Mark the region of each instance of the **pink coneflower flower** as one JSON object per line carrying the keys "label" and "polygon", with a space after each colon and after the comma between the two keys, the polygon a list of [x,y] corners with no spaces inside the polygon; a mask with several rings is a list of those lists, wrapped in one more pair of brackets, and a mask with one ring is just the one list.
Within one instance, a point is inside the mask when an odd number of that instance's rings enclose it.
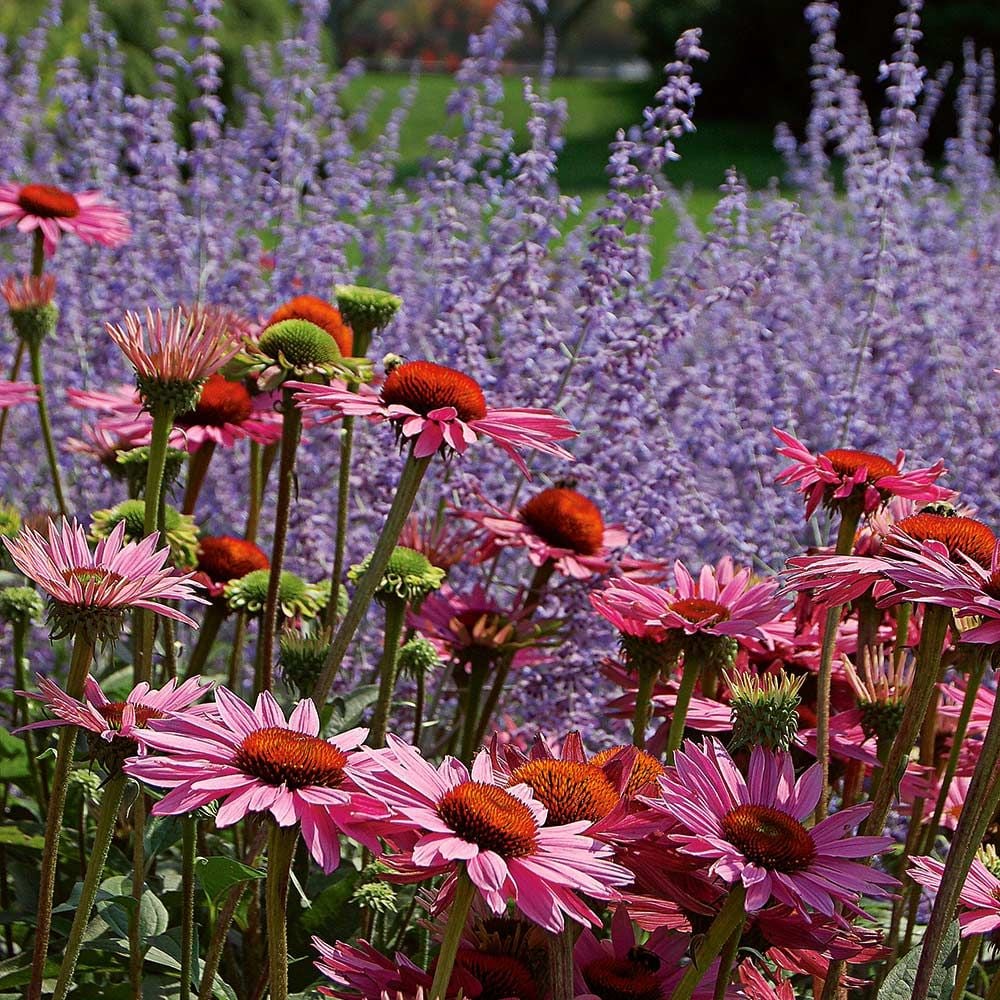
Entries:
{"label": "pink coneflower flower", "polygon": [[900,884],[894,878],[850,859],[870,857],[892,846],[892,838],[848,835],[871,810],[868,804],[851,807],[807,829],[801,823],[817,808],[822,782],[819,765],[814,765],[796,781],[790,754],[753,748],[747,780],[740,773],[727,751],[715,739],[707,739],[701,748],[689,740],[674,758],[674,766],[661,781],[661,798],[647,800],[650,805],[678,820],[690,833],[673,837],[683,851],[711,863],[709,871],[728,883],[742,883],[747,890],[746,907],[749,913],[760,909],[772,898],[802,911],[803,903],[826,915],[834,915],[837,901],[853,905],[860,895],[886,899],[889,888]]}
{"label": "pink coneflower flower", "polygon": [[197,593],[200,588],[190,574],[181,574],[166,565],[171,555],[168,547],[157,549],[158,535],[154,533],[140,541],[124,543],[125,521],[120,522],[108,537],[98,542],[91,552],[85,531],[78,523],[64,519],[57,524],[49,520],[46,536],[25,526],[15,539],[3,539],[13,561],[23,573],[38,584],[52,599],[55,619],[71,632],[76,625],[93,627],[102,637],[111,638],[117,633],[113,626],[125,610],[136,608],[151,611],[192,626],[197,625],[193,619],[163,602],[170,600],[191,600],[206,603]]}
{"label": "pink coneflower flower", "polygon": [[125,214],[112,203],[105,200],[99,191],[92,190],[75,193],[53,186],[41,184],[20,185],[11,183],[0,183],[0,229],[13,225],[22,233],[42,230],[45,255],[52,256],[63,233],[73,234],[87,244],[99,244],[109,247],[119,246],[129,238],[131,231]]}
{"label": "pink coneflower flower", "polygon": [[[170,446],[193,453],[209,444],[228,448],[245,439],[264,445],[276,443],[281,438],[282,416],[274,408],[274,394],[265,393],[252,396],[243,383],[231,381],[216,372],[205,381],[193,410],[178,415],[171,430]],[[100,425],[110,434],[116,434],[133,442],[136,447],[150,444],[153,421],[144,409],[141,396],[128,386],[106,392],[69,389],[67,396],[71,405],[81,409],[91,409],[109,416]]]}
{"label": "pink coneflower flower", "polygon": [[0,383],[0,409],[6,409],[13,406],[37,402],[38,396],[38,386],[32,383],[7,381]]}
{"label": "pink coneflower flower", "polygon": [[54,717],[27,725],[23,729],[36,729],[66,725],[75,725],[97,735],[108,743],[117,740],[127,743],[132,753],[145,754],[150,721],[165,719],[185,711],[203,715],[213,709],[211,705],[195,705],[205,693],[209,682],[200,677],[192,678],[180,684],[174,678],[158,691],[144,681],[136,686],[123,701],[109,701],[95,678],[87,675],[83,700],[73,699],[49,679],[38,674],[40,695],[26,695],[42,701]]}
{"label": "pink coneflower flower", "polygon": [[696,581],[681,561],[674,563],[675,590],[671,591],[635,582],[626,578],[613,580],[601,595],[602,602],[629,618],[642,620],[646,625],[688,635],[697,633],[735,638],[767,639],[769,635],[767,626],[784,612],[787,602],[778,595],[779,583],[777,579],[754,582],[748,569],[736,569],[730,557],[723,557],[715,567],[705,565]]}
{"label": "pink coneflower flower", "polygon": [[172,815],[190,812],[208,803],[222,800],[215,821],[218,827],[227,827],[253,813],[268,813],[281,828],[298,824],[312,857],[329,874],[340,862],[340,831],[376,852],[380,848],[370,823],[387,815],[384,806],[359,790],[353,779],[361,755],[355,752],[367,736],[367,729],[355,729],[328,740],[319,737],[320,724],[315,705],[309,698],[298,703],[287,720],[271,694],[263,691],[253,708],[222,687],[216,691],[215,706],[221,721],[189,717],[159,721],[154,732],[145,737],[148,747],[164,754],[128,762],[125,770],[132,776],[171,791],[152,809],[155,815]]}
{"label": "pink coneflower flower", "polygon": [[545,638],[538,623],[527,621],[523,613],[503,609],[489,597],[481,586],[476,585],[467,593],[458,593],[445,583],[439,590],[428,595],[419,610],[408,613],[408,624],[434,645],[441,658],[453,661],[468,669],[474,666],[490,666],[506,655],[512,656],[512,667],[517,668],[543,663],[549,658],[544,651]]}
{"label": "pink coneflower flower", "polygon": [[39,276],[31,275],[20,277],[9,275],[0,286],[0,291],[11,312],[39,308],[51,305],[55,294],[56,278],[51,273]]}
{"label": "pink coneflower flower", "polygon": [[874,453],[847,449],[835,449],[814,455],[795,437],[776,428],[771,428],[784,445],[778,452],[795,463],[778,474],[777,482],[784,484],[798,484],[798,491],[807,497],[806,518],[810,518],[819,505],[834,506],[852,499],[859,501],[864,512],[874,511],[894,496],[925,503],[951,499],[956,492],[935,485],[935,481],[946,471],[942,460],[932,466],[903,473],[904,452],[899,451],[894,462]]}
{"label": "pink coneflower flower", "polygon": [[175,308],[165,313],[147,308],[146,313],[126,312],[122,324],[105,324],[108,333],[135,369],[139,383],[195,385],[202,383],[236,355],[241,346],[228,323],[216,314],[195,315],[181,308]]}
{"label": "pink coneflower flower", "polygon": [[614,558],[614,553],[628,545],[629,537],[622,524],[606,525],[597,506],[576,490],[561,485],[541,491],[516,511],[506,511],[492,504],[493,513],[461,509],[457,514],[478,524],[487,535],[477,552],[475,561],[481,562],[491,558],[506,547],[526,547],[530,562],[537,567],[551,560],[562,575],[577,579],[585,579],[597,573],[606,573],[616,566],[624,574],[650,583],[665,576],[663,561]]}
{"label": "pink coneflower flower", "polygon": [[[637,940],[632,922],[624,907],[618,907],[612,921],[610,938],[599,941],[589,929],[584,929],[574,947],[575,1000],[604,1000],[609,997],[650,998],[669,998],[687,971],[683,961],[690,947],[690,936],[661,928],[655,931],[644,941]],[[720,964],[717,957],[706,970],[703,979],[691,995],[696,1000],[709,1000],[713,997]],[[728,987],[725,996],[737,997],[740,993],[733,987]]]}
{"label": "pink coneflower flower", "polygon": [[748,958],[742,962],[738,969],[738,975],[742,988],[743,995],[749,1000],[795,1000],[791,982],[779,979],[775,984],[762,975]]}
{"label": "pink coneflower flower", "polygon": [[532,449],[570,461],[573,456],[555,442],[571,439],[577,434],[568,421],[549,410],[526,408],[490,408],[480,387],[474,379],[458,371],[426,361],[405,362],[393,369],[378,391],[364,384],[354,392],[342,385],[322,386],[301,382],[288,382],[288,387],[295,389],[298,405],[308,413],[327,413],[319,422],[346,416],[362,416],[376,422],[392,421],[402,437],[414,441],[414,456],[419,458],[431,456],[442,447],[462,454],[481,436],[489,437],[509,455],[525,475],[530,475],[519,450]]}
{"label": "pink coneflower flower", "polygon": [[379,1000],[386,994],[391,996],[398,993],[411,998],[420,989],[429,989],[432,984],[432,976],[416,965],[402,953],[397,952],[392,960],[366,941],[360,940],[354,945],[339,941],[332,945],[313,935],[312,943],[320,957],[313,965],[334,985],[321,985],[316,988],[320,994],[340,1000]]}
{"label": "pink coneflower flower", "polygon": [[[959,905],[962,910],[958,918],[961,937],[967,937],[976,934],[990,934],[1000,929],[1000,880],[977,856],[972,862],[959,895]],[[943,862],[930,857],[912,857],[910,861],[909,876],[917,883],[935,893],[939,890],[945,866]]]}
{"label": "pink coneflower flower", "polygon": [[[549,931],[562,931],[566,916],[580,923],[600,923],[576,893],[599,899],[616,899],[616,888],[631,881],[631,873],[611,861],[611,849],[584,834],[589,822],[545,827],[547,811],[524,783],[507,789],[497,782],[487,751],[478,754],[471,772],[457,760],[448,758],[436,769],[414,749],[389,733],[385,750],[367,751],[373,766],[356,780],[392,810],[388,839],[407,846],[401,854],[384,860],[398,871],[425,877],[454,871],[460,862],[490,910],[501,915],[512,898],[523,915]],[[454,877],[442,889],[442,898],[450,893]]]}

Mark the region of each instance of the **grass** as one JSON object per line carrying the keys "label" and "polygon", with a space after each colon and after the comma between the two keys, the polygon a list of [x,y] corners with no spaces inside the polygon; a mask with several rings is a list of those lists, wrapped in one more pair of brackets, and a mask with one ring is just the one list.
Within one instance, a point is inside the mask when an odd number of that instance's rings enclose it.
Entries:
{"label": "grass", "polygon": [[[566,99],[568,108],[564,148],[559,161],[559,184],[564,193],[580,196],[584,213],[597,206],[607,188],[606,167],[609,149],[617,130],[641,121],[642,112],[659,87],[658,81],[628,82],[559,78],[552,82],[552,95]],[[682,159],[669,165],[667,175],[674,185],[690,190],[690,207],[696,219],[705,224],[716,202],[726,169],[734,165],[753,187],[762,187],[783,171],[779,155],[773,149],[770,130],[755,123],[719,120],[700,123],[697,131],[677,142]],[[448,121],[444,107],[455,82],[446,75],[425,75],[420,78],[417,99],[401,133],[400,178],[418,174],[422,161],[430,154],[426,141],[434,134],[454,131],[456,124]],[[374,99],[371,92],[379,92],[367,132],[369,140],[379,133],[409,80],[408,74],[369,72],[346,88],[345,101],[352,110]],[[515,130],[518,148],[525,146],[528,110],[523,98],[521,79],[509,78],[504,81],[504,120]],[[654,223],[657,256],[661,262],[674,240],[676,217],[665,208]]]}

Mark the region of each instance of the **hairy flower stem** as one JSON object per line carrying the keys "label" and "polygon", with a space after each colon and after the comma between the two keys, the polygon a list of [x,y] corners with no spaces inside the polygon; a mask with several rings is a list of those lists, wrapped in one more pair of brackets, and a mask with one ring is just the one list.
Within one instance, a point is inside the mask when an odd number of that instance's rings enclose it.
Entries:
{"label": "hairy flower stem", "polygon": [[463,725],[460,758],[464,762],[468,764],[471,760],[477,744],[478,725],[483,690],[488,668],[485,664],[473,663],[471,667],[468,684],[465,692]]}
{"label": "hairy flower stem", "polygon": [[266,910],[269,968],[270,1000],[288,1000],[287,901],[291,867],[298,835],[298,826],[281,827],[272,822],[269,838],[268,855],[268,870],[266,882]]}
{"label": "hairy flower stem", "polygon": [[232,643],[229,660],[227,666],[227,684],[230,690],[237,691],[240,680],[240,669],[242,665],[242,652],[246,630],[246,615],[242,612],[237,612]]}
{"label": "hairy flower stem", "polygon": [[652,694],[659,671],[659,667],[645,665],[638,668],[638,684],[636,694],[636,702],[633,717],[633,745],[640,749],[645,749],[646,741],[646,733],[652,712]]}
{"label": "hairy flower stem", "polygon": [[995,705],[965,799],[966,807],[961,813],[955,830],[930,918],[923,936],[921,954],[912,992],[913,997],[926,997],[946,929],[951,921],[968,869],[1000,802],[1000,776],[997,772],[997,763],[1000,758],[1000,699]]}
{"label": "hairy flower stem", "polygon": [[209,466],[216,449],[216,443],[211,441],[205,443],[190,456],[188,467],[188,476],[182,503],[182,514],[193,514],[202,488],[206,479]]}
{"label": "hairy flower stem", "polygon": [[128,779],[123,771],[118,771],[106,784],[99,809],[93,843],[80,896],[69,935],[52,1000],[64,1000],[70,989],[83,941],[84,934],[88,925],[104,870],[117,819],[119,809]]}
{"label": "hairy flower stem", "polygon": [[193,650],[184,677],[185,681],[202,673],[219,631],[229,610],[223,598],[217,598],[206,609],[204,618],[198,632],[198,638]]}
{"label": "hairy flower stem", "polygon": [[1000,1000],[1000,970],[992,978],[988,991],[985,996],[985,1000]]}
{"label": "hairy flower stem", "polygon": [[64,517],[69,516],[62,485],[59,463],[53,436],[46,394],[40,342],[33,341],[28,346],[29,358],[32,380],[37,385],[37,412],[57,505],[60,515]]}
{"label": "hairy flower stem", "polygon": [[873,808],[865,824],[864,832],[869,835],[880,835],[904,770],[905,764],[937,688],[943,644],[951,621],[951,609],[929,604],[926,608],[916,659],[913,683],[898,730],[890,748],[885,764],[877,773],[877,786],[873,798]]}
{"label": "hairy flower stem", "polygon": [[262,447],[257,442],[251,441],[250,447],[249,460],[248,506],[246,525],[244,533],[245,540],[255,541],[258,532],[264,485]]}
{"label": "hairy flower stem", "polygon": [[716,916],[704,937],[684,975],[672,994],[670,1000],[689,1000],[704,977],[713,960],[720,955],[734,934],[741,929],[745,918],[745,901],[746,891],[742,884],[736,883],[731,889],[722,908]]}
{"label": "hairy flower stem", "polygon": [[475,893],[475,886],[462,864],[457,875],[454,893],[441,945],[436,964],[434,977],[427,1000],[444,1000],[451,976],[467,918]]}
{"label": "hairy flower stem", "polygon": [[194,961],[195,925],[195,871],[197,820],[193,815],[187,815],[182,820],[182,886],[180,1000],[189,1000],[191,990]]}
{"label": "hairy flower stem", "polygon": [[955,985],[952,993],[951,1000],[963,1000],[970,974],[977,957],[983,938],[982,934],[972,934],[962,940],[959,951]]}
{"label": "hairy flower stem", "polygon": [[[843,606],[828,607],[825,618],[817,685],[816,712],[816,727],[817,759],[821,769],[822,781],[822,790],[815,814],[815,821],[819,822],[827,815],[830,795],[829,779],[830,763],[830,717],[833,661],[838,627]],[[842,506],[835,551],[839,555],[848,555],[852,552],[858,524],[862,510],[859,502],[846,503]]]}
{"label": "hairy flower stem", "polygon": [[[164,474],[170,434],[176,414],[172,406],[159,403],[152,406],[151,412],[152,420],[150,447],[144,496],[145,502],[143,531],[145,537],[157,530],[160,519]],[[139,655],[134,664],[133,671],[134,684],[151,681],[155,623],[155,615],[149,611],[142,611],[139,616],[140,630]]]}
{"label": "hairy flower stem", "polygon": [[278,622],[280,580],[283,567],[288,528],[295,484],[295,470],[296,456],[301,434],[301,412],[295,405],[291,390],[285,388],[282,397],[283,420],[279,464],[279,478],[267,599],[261,623],[258,654],[261,667],[259,688],[254,694],[259,694],[261,690],[271,691],[273,685],[273,651]]}
{"label": "hairy flower stem", "polygon": [[575,994],[574,983],[574,964],[573,955],[575,943],[579,934],[579,925],[569,921],[561,932],[548,934],[548,966],[551,1000],[573,1000]]}
{"label": "hairy flower stem", "polygon": [[350,479],[355,421],[353,416],[344,416],[342,423],[340,445],[340,462],[338,476],[338,499],[334,559],[331,574],[331,588],[330,601],[325,614],[325,625],[332,629],[336,622],[340,591],[344,565],[349,516]]}
{"label": "hairy flower stem", "polygon": [[407,600],[390,595],[385,601],[385,618],[383,651],[379,667],[379,688],[377,701],[371,724],[368,744],[374,748],[381,748],[384,744],[387,725],[397,678],[399,648],[406,617]]}
{"label": "hairy flower stem", "polygon": [[[78,730],[75,726],[63,726],[60,731],[55,769],[52,781],[40,872],[35,938],[30,982],[25,995],[26,1000],[40,1000],[50,938],[59,842],[70,772],[76,745]],[[94,645],[81,630],[75,636],[69,673],[65,688],[67,696],[76,699],[81,699],[94,652]]]}
{"label": "hairy flower stem", "polygon": [[365,615],[391,556],[415,499],[421,483],[433,457],[415,458],[411,449],[404,466],[394,498],[371,558],[369,567],[358,582],[352,599],[344,618],[332,640],[324,665],[311,697],[321,708],[327,699],[342,661],[353,638]]}

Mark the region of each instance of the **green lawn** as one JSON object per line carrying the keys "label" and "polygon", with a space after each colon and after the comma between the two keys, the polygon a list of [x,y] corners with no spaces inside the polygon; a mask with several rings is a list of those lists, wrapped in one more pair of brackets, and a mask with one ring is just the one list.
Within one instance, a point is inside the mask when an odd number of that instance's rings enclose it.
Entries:
{"label": "green lawn", "polygon": [[[563,192],[580,196],[585,212],[596,206],[607,187],[605,171],[609,145],[618,129],[640,121],[643,107],[651,100],[660,82],[655,80],[639,83],[561,78],[552,82],[552,95],[566,98],[569,110],[564,149],[560,158],[559,179]],[[706,220],[715,204],[726,169],[734,164],[755,188],[765,186],[771,177],[782,175],[782,162],[773,148],[771,131],[756,124],[731,121],[701,122],[698,131],[678,141],[681,159],[667,167],[667,176],[680,188],[689,188],[691,209],[700,222]],[[449,76],[427,75],[420,79],[418,96],[401,136],[400,178],[415,175],[427,153],[426,138],[448,128],[444,105],[455,84]],[[410,77],[403,73],[368,73],[349,86],[344,97],[351,108],[369,99],[373,88],[382,94],[371,120],[369,136],[374,137],[382,127]],[[505,80],[504,118],[517,130],[519,146],[528,141],[524,126],[528,116],[519,78]],[[665,209],[656,223],[658,257],[664,254],[673,240],[675,217]]]}

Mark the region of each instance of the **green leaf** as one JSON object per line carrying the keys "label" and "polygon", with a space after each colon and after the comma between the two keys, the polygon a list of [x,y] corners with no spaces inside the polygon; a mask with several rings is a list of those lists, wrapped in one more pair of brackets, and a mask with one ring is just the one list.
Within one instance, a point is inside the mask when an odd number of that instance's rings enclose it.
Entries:
{"label": "green leaf", "polygon": [[30,773],[25,743],[20,739],[11,735],[5,729],[0,729],[0,781],[14,781],[28,777]]}
{"label": "green leaf", "polygon": [[329,720],[329,724],[335,731],[340,732],[353,728],[359,723],[366,710],[377,701],[378,693],[378,685],[361,685],[345,696],[339,696],[332,699]]}
{"label": "green leaf", "polygon": [[350,900],[361,876],[356,869],[348,865],[343,865],[330,878],[331,883],[313,898],[310,908],[303,911],[299,919],[302,926],[307,932],[326,935],[332,940],[349,938],[360,917],[361,908]]}
{"label": "green leaf", "polygon": [[7,846],[18,847],[34,850],[41,850],[44,845],[44,837],[40,835],[32,835],[25,832],[15,825],[7,824],[0,826],[0,844]]}
{"label": "green leaf", "polygon": [[[958,926],[956,921],[949,928],[942,943],[941,951],[933,972],[925,1000],[950,1000],[955,983],[959,937]],[[917,946],[906,953],[887,975],[878,994],[878,1000],[914,1000],[914,984],[923,946]]]}
{"label": "green leaf", "polygon": [[195,863],[198,878],[210,902],[214,903],[233,886],[249,881],[263,879],[266,873],[231,859],[217,856],[209,858],[198,858]]}

